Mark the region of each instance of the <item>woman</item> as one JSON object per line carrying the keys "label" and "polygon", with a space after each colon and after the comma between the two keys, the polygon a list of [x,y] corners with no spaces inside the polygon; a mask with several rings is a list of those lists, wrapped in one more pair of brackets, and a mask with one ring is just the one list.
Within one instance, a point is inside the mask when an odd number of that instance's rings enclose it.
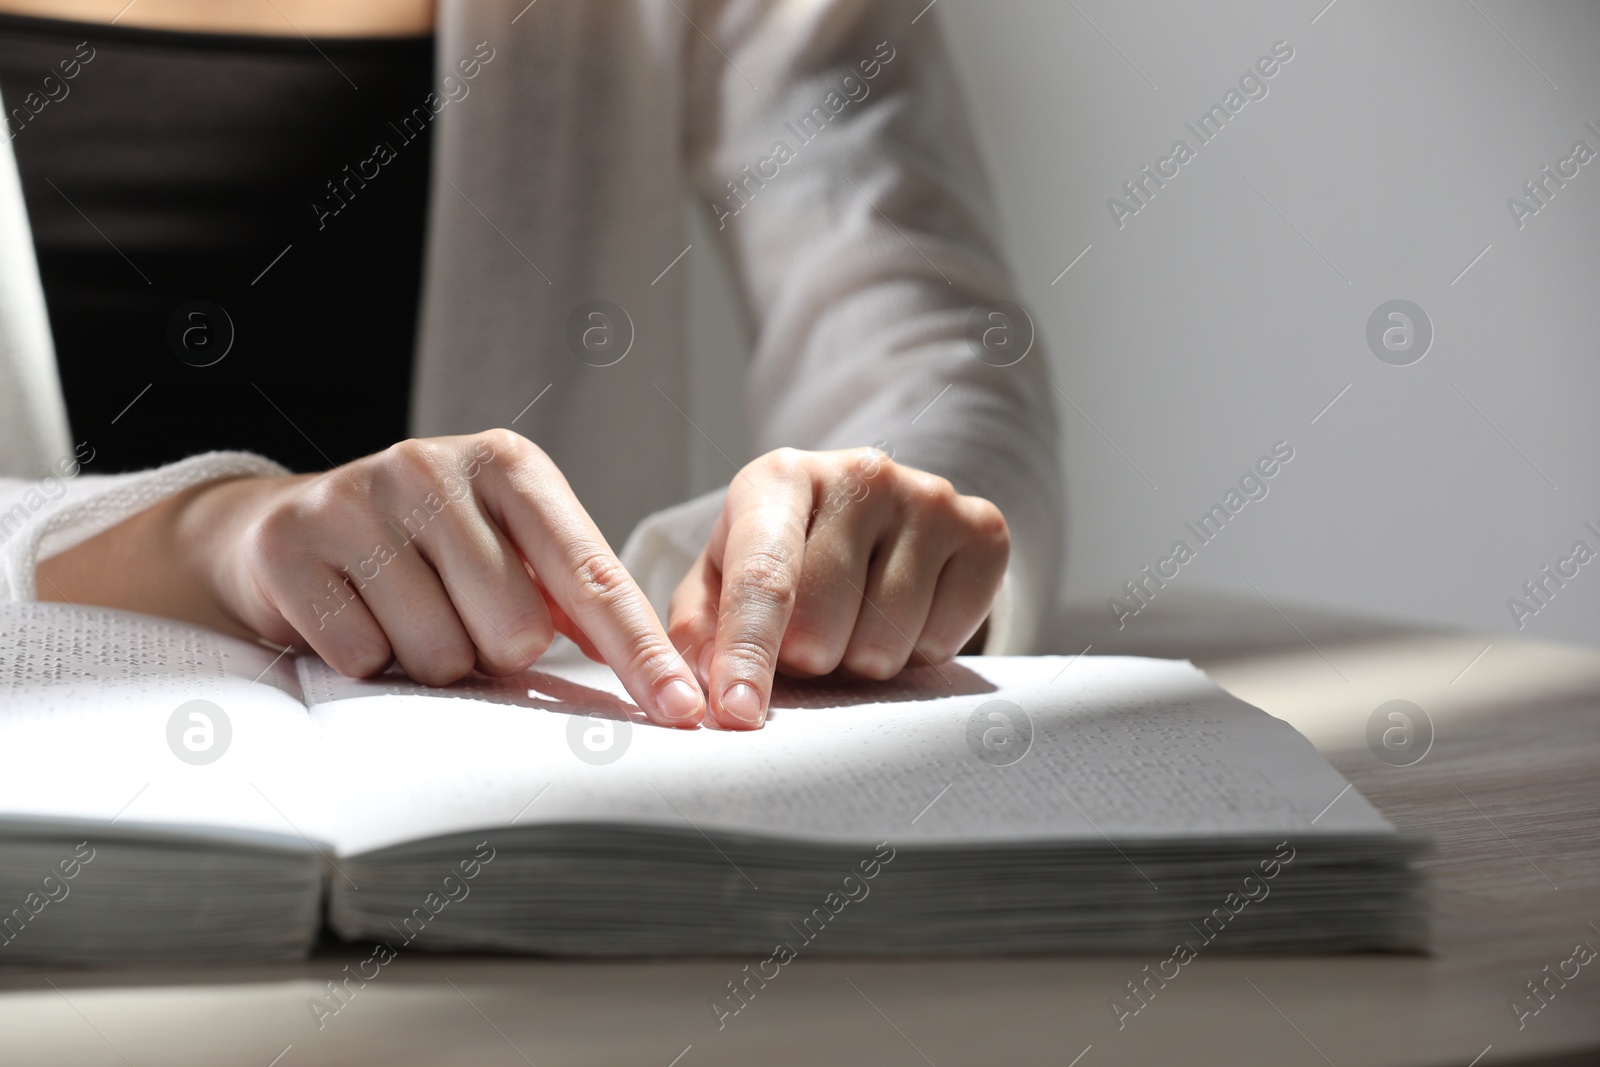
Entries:
{"label": "woman", "polygon": [[[986,625],[989,651],[1022,651],[1056,584],[1059,528],[1054,422],[1043,360],[1007,291],[978,167],[934,25],[917,4],[855,0],[535,0],[133,0],[2,0],[0,70],[11,148],[0,159],[0,523],[5,594],[145,610],[313,649],[345,674],[370,675],[394,662],[424,683],[524,670],[560,631],[612,667],[643,710],[662,725],[760,726],[776,672],[891,677],[907,664],[947,661]],[[728,489],[686,502],[683,323],[684,196],[704,202],[755,328],[747,412],[760,457],[730,474]],[[634,529],[619,561],[608,544]]]}

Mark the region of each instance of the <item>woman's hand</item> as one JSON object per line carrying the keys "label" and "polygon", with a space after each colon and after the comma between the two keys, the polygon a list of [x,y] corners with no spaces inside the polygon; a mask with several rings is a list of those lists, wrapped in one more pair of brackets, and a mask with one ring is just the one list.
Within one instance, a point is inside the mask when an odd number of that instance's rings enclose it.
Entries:
{"label": "woman's hand", "polygon": [[[474,435],[409,441],[322,474],[233,480],[206,485],[39,566],[41,578],[65,599],[78,595],[99,603],[242,628],[280,644],[308,645],[343,674],[368,677],[396,660],[413,679],[428,684],[448,684],[476,668],[492,676],[521,672],[543,653],[559,630],[613,669],[640,708],[662,725],[689,726],[704,719],[705,703],[694,675],[673,646],[639,587],[619,562],[553,462],[538,447],[511,431],[498,430]],[[119,561],[145,561],[146,577],[120,578]]]}
{"label": "woman's hand", "polygon": [[725,727],[754,728],[764,721],[775,671],[800,677],[842,671],[871,679],[889,679],[908,664],[942,664],[960,651],[986,618],[1006,568],[1010,534],[1000,511],[985,499],[959,495],[945,479],[898,464],[875,448],[820,453],[781,449],[756,459],[735,477],[708,544],[672,597],[668,632],[705,687],[715,719]]}

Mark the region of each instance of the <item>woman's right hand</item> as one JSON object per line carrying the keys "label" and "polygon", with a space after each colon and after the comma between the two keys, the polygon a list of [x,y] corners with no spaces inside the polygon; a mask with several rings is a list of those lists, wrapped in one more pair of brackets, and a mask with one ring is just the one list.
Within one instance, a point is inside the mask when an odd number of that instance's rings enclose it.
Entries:
{"label": "woman's right hand", "polygon": [[461,678],[475,667],[488,675],[522,672],[546,650],[558,630],[613,669],[638,706],[660,725],[689,726],[702,721],[706,704],[696,678],[670,641],[638,585],[623,567],[551,459],[537,446],[507,429],[472,435],[407,441],[322,474],[220,481],[195,490],[170,523],[175,550],[222,616],[275,643],[308,646],[341,673],[364,678],[396,661],[414,680],[438,686]]}

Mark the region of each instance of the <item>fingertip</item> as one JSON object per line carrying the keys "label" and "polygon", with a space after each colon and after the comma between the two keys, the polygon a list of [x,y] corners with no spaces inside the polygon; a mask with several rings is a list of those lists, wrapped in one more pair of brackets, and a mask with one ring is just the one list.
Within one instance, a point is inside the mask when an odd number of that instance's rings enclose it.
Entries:
{"label": "fingertip", "polygon": [[554,630],[548,629],[542,632],[529,631],[505,639],[505,649],[495,656],[486,655],[481,647],[478,653],[476,668],[479,672],[491,677],[510,677],[524,673],[536,663],[548,650],[553,640]]}
{"label": "fingertip", "polygon": [[372,642],[362,642],[354,647],[328,647],[318,648],[312,644],[312,650],[343,676],[354,678],[368,678],[384,672],[395,660],[391,646],[385,641],[380,640]]}
{"label": "fingertip", "polygon": [[655,696],[655,705],[653,717],[659,724],[674,727],[688,727],[696,725],[703,720],[706,709],[705,700],[699,688],[682,677],[674,677],[659,688]]}
{"label": "fingertip", "polygon": [[760,692],[747,682],[736,682],[725,690],[718,704],[717,721],[726,728],[748,730],[761,728],[766,716],[766,703]]}
{"label": "fingertip", "polygon": [[780,669],[791,676],[806,677],[818,677],[831,673],[839,664],[844,650],[843,642],[832,642],[800,632],[791,623],[791,628],[785,635],[779,654]]}
{"label": "fingertip", "polygon": [[376,652],[354,656],[336,666],[337,670],[348,677],[363,679],[373,677],[386,671],[395,661],[392,652],[386,648],[381,652]]}

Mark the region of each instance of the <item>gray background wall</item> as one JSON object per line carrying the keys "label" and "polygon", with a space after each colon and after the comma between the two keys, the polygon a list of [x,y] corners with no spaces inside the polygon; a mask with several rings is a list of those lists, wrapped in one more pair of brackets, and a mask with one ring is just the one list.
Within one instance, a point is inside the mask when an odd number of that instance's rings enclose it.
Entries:
{"label": "gray background wall", "polygon": [[[939,0],[936,7],[963,83],[1004,221],[1011,265],[1070,405],[1062,402],[1069,509],[1068,596],[1101,603],[1161,556],[1275,441],[1288,440],[1296,456],[1173,584],[1516,633],[1506,601],[1583,539],[1600,552],[1600,463],[1600,250],[1600,157],[1584,167],[1519,229],[1505,202],[1582,140],[1599,153],[1600,55],[1600,3],[1485,0],[1391,3],[1356,0],[1198,4],[1176,0]],[[747,344],[714,256],[692,256],[698,422],[725,450],[742,448],[736,366]],[[1187,131],[1278,40],[1291,44],[1295,57],[1120,230],[1105,203]],[[1523,635],[1600,644],[1600,558],[1527,619]],[[1396,297],[1420,305],[1435,330],[1427,356],[1406,367],[1380,362],[1365,339],[1373,310]],[[701,485],[724,482],[727,464],[701,441],[695,464]]]}

